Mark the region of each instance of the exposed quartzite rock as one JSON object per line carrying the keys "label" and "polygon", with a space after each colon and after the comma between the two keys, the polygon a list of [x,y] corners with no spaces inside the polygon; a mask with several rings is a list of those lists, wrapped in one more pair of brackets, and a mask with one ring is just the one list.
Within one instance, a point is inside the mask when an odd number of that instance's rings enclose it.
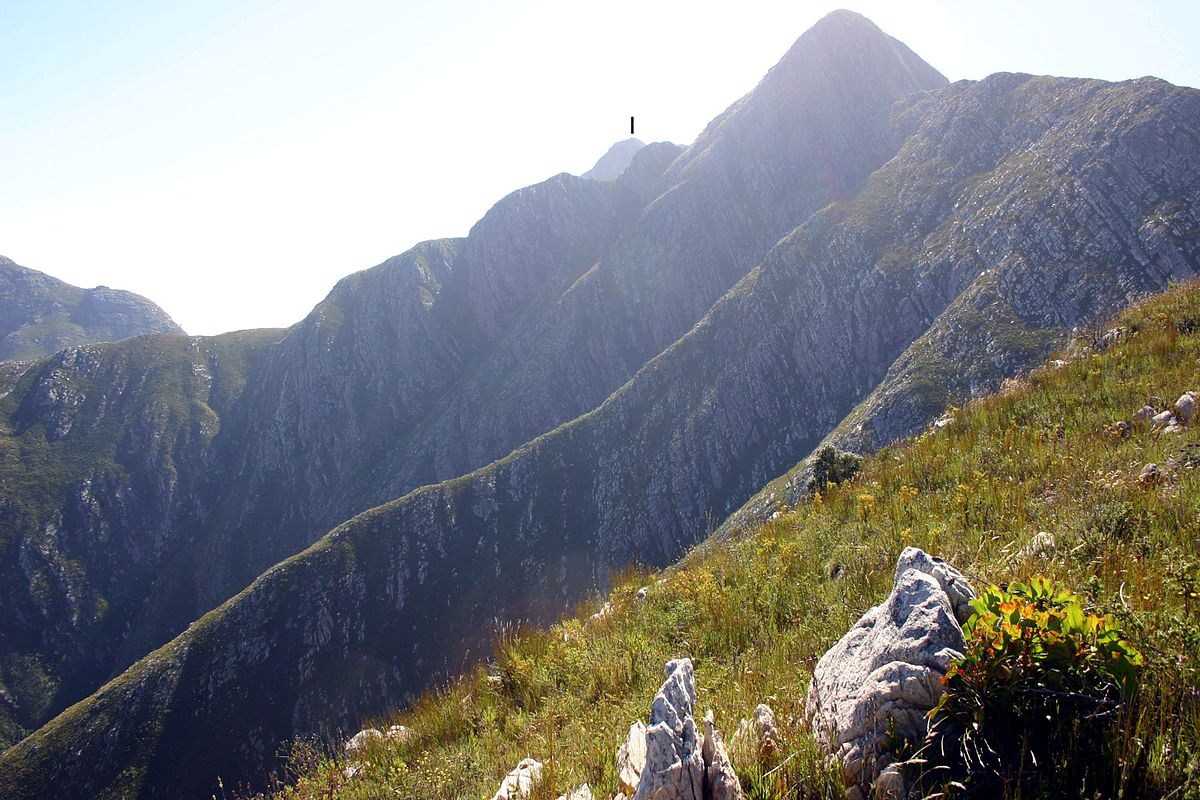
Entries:
{"label": "exposed quartzite rock", "polygon": [[585,783],[581,786],[568,794],[560,795],[557,800],[594,800],[594,796],[589,785]]}
{"label": "exposed quartzite rock", "polygon": [[704,720],[704,739],[702,747],[702,757],[705,764],[704,789],[705,800],[740,800],[742,796],[740,783],[732,766],[725,744],[716,728],[713,711],[709,709]]}
{"label": "exposed quartzite rock", "polygon": [[1153,406],[1145,405],[1136,411],[1133,415],[1133,421],[1144,421],[1148,423],[1154,418],[1157,412]]}
{"label": "exposed quartzite rock", "polygon": [[616,762],[618,773],[619,788],[625,795],[633,795],[637,790],[641,776],[646,764],[646,726],[640,719],[631,726],[626,740],[618,750]]}
{"label": "exposed quartzite rock", "polygon": [[372,742],[383,742],[385,738],[384,734],[379,729],[369,728],[360,731],[351,738],[344,746],[344,752],[347,758],[354,759],[362,755]]}
{"label": "exposed quartzite rock", "polygon": [[387,737],[393,744],[406,744],[413,738],[414,732],[406,726],[402,725],[391,725],[387,732]]}
{"label": "exposed quartzite rock", "polygon": [[1144,487],[1149,487],[1157,485],[1162,480],[1162,472],[1156,463],[1151,462],[1145,465],[1136,480],[1138,484]]}
{"label": "exposed quartzite rock", "polygon": [[1154,415],[1151,420],[1152,427],[1156,429],[1163,428],[1176,424],[1176,418],[1173,412],[1167,410]]}
{"label": "exposed quartzite rock", "polygon": [[[653,701],[649,727],[645,729],[646,761],[636,785],[635,800],[738,800],[742,797],[740,785],[710,711],[704,720],[705,731],[698,733],[693,715],[696,696],[693,667],[689,658],[667,661],[665,672],[667,678]],[[636,751],[636,745],[628,746],[641,733],[635,724],[623,750]],[[622,769],[622,791],[627,783]]]}
{"label": "exposed quartzite rock", "polygon": [[525,758],[504,778],[492,800],[518,800],[518,798],[527,798],[536,784],[541,780],[542,770],[542,764],[533,758]]}
{"label": "exposed quartzite rock", "polygon": [[944,692],[941,681],[953,659],[960,657],[966,645],[959,620],[970,614],[969,600],[975,595],[963,575],[950,565],[915,548],[906,548],[898,562],[892,591],[884,603],[869,610],[818,662],[808,693],[806,715],[819,742],[842,762],[849,793],[869,793],[878,775],[892,762],[886,743],[893,734],[913,742],[923,738],[927,730],[925,716]]}
{"label": "exposed quartzite rock", "polygon": [[689,658],[668,661],[664,671],[667,677],[653,701],[649,725],[646,732],[646,763],[634,797],[638,800],[702,800],[705,769],[700,742],[693,715],[696,696],[693,666]]}
{"label": "exposed quartzite rock", "polygon": [[916,547],[907,547],[900,555],[894,575],[894,585],[898,584],[903,573],[909,569],[915,569],[935,578],[950,601],[956,618],[961,623],[965,622],[973,612],[970,603],[975,597],[975,592],[961,572],[940,558],[928,554]]}
{"label": "exposed quartzite rock", "polygon": [[605,602],[603,606],[589,617],[589,622],[598,622],[607,618],[615,609],[614,605],[610,602]]}
{"label": "exposed quartzite rock", "polygon": [[1194,413],[1196,401],[1196,393],[1193,391],[1189,391],[1181,395],[1174,405],[1175,414],[1181,425],[1185,426],[1190,424]]}
{"label": "exposed quartzite rock", "polygon": [[1129,332],[1128,328],[1118,327],[1107,331],[1094,342],[1093,349],[1096,352],[1102,352],[1112,346],[1119,343],[1124,340]]}
{"label": "exposed quartzite rock", "polygon": [[[1192,236],[1200,181],[1200,91],[1146,79],[1120,84],[1005,74],[925,92],[904,49],[861,22],[850,37],[808,37],[759,90],[721,117],[674,168],[636,188],[564,177],[513,195],[468,239],[426,243],[377,271],[353,277],[290,333],[190,339],[162,336],[55,358],[27,372],[5,407],[25,409],[3,446],[8,470],[65,486],[9,538],[0,562],[0,640],[27,643],[60,687],[46,712],[0,703],[0,735],[38,723],[149,651],[336,524],[339,531],[285,569],[271,573],[159,656],[180,685],[163,696],[159,725],[107,726],[114,703],[150,703],[149,681],[117,681],[27,747],[0,753],[0,775],[26,764],[19,791],[48,797],[67,784],[80,796],[102,796],[129,774],[148,774],[145,793],[191,800],[207,792],[195,776],[221,774],[235,780],[269,773],[281,742],[382,712],[481,648],[492,616],[550,621],[594,589],[595,577],[635,560],[665,566],[690,545],[710,513],[720,518],[807,453],[847,413],[861,406],[828,444],[863,451],[925,426],[942,409],[1042,360],[1067,333],[1200,268],[1200,237]],[[765,518],[805,490],[785,475],[760,507]],[[462,482],[436,483],[498,458],[580,413],[585,415]],[[61,453],[41,467],[40,436],[72,423]],[[90,455],[113,435],[136,463]],[[148,396],[125,388],[157,386],[170,373],[170,390]],[[168,427],[155,409],[190,409]],[[24,509],[25,493],[8,488],[2,501]],[[837,199],[852,204],[831,214],[810,214]],[[561,571],[583,552],[590,563]]]}

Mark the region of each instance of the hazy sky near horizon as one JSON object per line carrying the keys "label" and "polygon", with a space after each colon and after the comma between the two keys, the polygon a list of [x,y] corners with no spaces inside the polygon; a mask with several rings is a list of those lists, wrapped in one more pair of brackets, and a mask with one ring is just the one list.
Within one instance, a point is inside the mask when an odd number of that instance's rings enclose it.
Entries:
{"label": "hazy sky near horizon", "polygon": [[749,91],[800,34],[826,13],[841,6],[862,12],[954,81],[1006,70],[1118,80],[1152,74],[1178,84],[1200,87],[1200,2],[1041,2],[969,3],[944,1],[772,2],[745,0],[710,9],[693,2],[411,2],[351,0],[0,0],[0,254],[80,286],[106,285],[144,293],[195,334],[296,323],[344,275],[373,265],[425,239],[465,235],[475,221],[506,193],[563,171],[582,173],[615,141],[628,136],[630,115],[636,115],[638,138],[690,143],[711,118]]}

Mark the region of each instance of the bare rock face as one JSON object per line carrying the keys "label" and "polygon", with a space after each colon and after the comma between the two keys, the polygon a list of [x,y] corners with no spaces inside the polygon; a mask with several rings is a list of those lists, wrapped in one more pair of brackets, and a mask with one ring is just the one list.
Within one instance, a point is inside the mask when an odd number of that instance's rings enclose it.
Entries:
{"label": "bare rock face", "polygon": [[542,772],[542,764],[534,759],[526,757],[503,780],[492,800],[516,800],[529,797],[535,785],[541,780]]}
{"label": "bare rock face", "polygon": [[598,180],[609,180],[618,178],[628,168],[634,157],[646,144],[640,140],[632,137],[613,144],[591,169],[583,173],[580,177]]}
{"label": "bare rock face", "polygon": [[[969,600],[975,595],[963,575],[950,565],[915,548],[906,548],[898,562],[892,592],[884,603],[869,610],[818,662],[808,694],[806,714],[819,742],[843,764],[848,792],[868,796],[878,776],[893,762],[886,745],[892,734],[914,742],[923,738],[927,731],[925,714],[936,704],[944,690],[941,681],[951,662],[963,654],[965,642],[960,622],[970,614]],[[896,795],[899,773],[892,769],[887,776],[888,792]]]}
{"label": "bare rock face", "polygon": [[616,763],[618,771],[619,788],[623,794],[631,796],[636,793],[642,773],[646,764],[646,726],[640,719],[631,726],[626,740],[618,750]]}

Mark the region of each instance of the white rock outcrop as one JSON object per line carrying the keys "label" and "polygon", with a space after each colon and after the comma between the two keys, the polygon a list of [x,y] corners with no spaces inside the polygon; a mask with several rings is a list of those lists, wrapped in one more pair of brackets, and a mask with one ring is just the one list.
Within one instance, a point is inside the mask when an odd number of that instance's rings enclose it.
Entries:
{"label": "white rock outcrop", "polygon": [[701,752],[705,766],[704,783],[704,800],[738,800],[742,797],[741,786],[731,763],[727,749],[715,725],[714,712],[709,709],[704,720],[704,736]]}
{"label": "white rock outcrop", "polygon": [[1156,429],[1169,427],[1178,424],[1177,419],[1172,411],[1167,410],[1154,415],[1151,419],[1151,426]]}
{"label": "white rock outcrop", "polygon": [[1178,419],[1180,424],[1185,426],[1190,424],[1194,415],[1197,398],[1197,394],[1193,391],[1187,391],[1174,404],[1175,415]]}
{"label": "white rock outcrop", "polygon": [[1144,405],[1133,414],[1133,421],[1144,421],[1148,423],[1154,418],[1157,413],[1156,409],[1153,407],[1148,405]]}
{"label": "white rock outcrop", "polygon": [[705,767],[701,751],[702,744],[693,717],[696,696],[693,666],[689,658],[668,661],[665,668],[666,679],[653,701],[649,724],[646,733],[647,759],[634,797],[638,800],[702,800]]}
{"label": "white rock outcrop", "polygon": [[619,789],[623,794],[632,796],[636,791],[646,763],[646,726],[640,719],[630,727],[629,732],[625,741],[618,750],[616,761]]}
{"label": "white rock outcrop", "polygon": [[[690,658],[668,661],[665,669],[666,679],[653,701],[649,725],[645,730],[646,759],[633,796],[637,800],[739,800],[742,796],[740,785],[710,711],[705,720],[704,731],[698,730],[694,718],[696,695],[693,667]],[[630,738],[635,738],[635,725],[630,732]]]}
{"label": "white rock outcrop", "polygon": [[506,775],[492,800],[517,800],[528,798],[534,787],[541,780],[543,764],[532,758],[525,758],[511,771]]}
{"label": "white rock outcrop", "polygon": [[353,760],[360,757],[369,746],[373,743],[380,743],[385,740],[385,736],[383,732],[374,728],[362,729],[344,744],[344,752],[346,757]]}
{"label": "white rock outcrop", "polygon": [[[898,560],[891,593],[882,604],[869,610],[817,663],[809,690],[805,713],[818,741],[843,764],[849,798],[870,796],[875,779],[893,763],[886,744],[893,735],[912,741],[922,740],[927,732],[926,713],[937,703],[944,691],[941,680],[953,659],[960,658],[966,645],[960,623],[969,617],[974,592],[962,573],[945,562],[912,547],[905,549]],[[900,773],[889,770],[886,779],[888,793],[904,792],[895,785]]]}
{"label": "white rock outcrop", "polygon": [[556,800],[594,800],[594,795],[589,785],[586,783],[568,794],[560,795]]}

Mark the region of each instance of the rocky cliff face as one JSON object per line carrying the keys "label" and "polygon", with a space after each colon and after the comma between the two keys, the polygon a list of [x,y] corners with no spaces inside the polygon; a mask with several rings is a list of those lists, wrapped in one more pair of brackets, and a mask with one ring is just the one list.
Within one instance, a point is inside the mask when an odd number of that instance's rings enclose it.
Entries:
{"label": "rocky cliff face", "polygon": [[[895,226],[917,226],[888,243],[876,271],[914,273],[916,295],[906,299],[901,312],[930,322],[895,361],[865,399],[826,436],[826,443],[862,453],[918,431],[950,403],[996,390],[1003,379],[1041,363],[1050,351],[1066,344],[1072,329],[1084,329],[1128,302],[1195,274],[1200,259],[1196,122],[1200,111],[1198,93],[1149,78],[1119,84],[1004,74],[976,83],[959,83],[910,109],[926,118],[897,157],[872,180],[895,184],[895,167],[923,162],[922,170],[964,182],[948,195],[933,191],[934,184],[922,184],[920,202],[908,206],[898,197],[884,211],[897,213]],[[794,502],[803,492],[807,474],[800,468],[771,483],[724,525],[727,530],[767,516],[781,503]],[[932,210],[942,215],[932,229],[918,218]],[[998,152],[993,140],[1013,150]]]}
{"label": "rocky cliff face", "polygon": [[[35,686],[136,661],[111,682],[0,757],[0,768],[17,777],[3,797],[34,797],[62,784],[93,794],[120,790],[130,796],[208,796],[207,775],[258,780],[289,736],[357,723],[482,651],[493,617],[547,620],[630,560],[667,564],[835,429],[884,441],[923,423],[948,397],[989,385],[1041,356],[1071,328],[1200,268],[1200,93],[1151,79],[1121,83],[1005,75],[950,86],[912,53],[858,16],[839,12],[806,34],[754,91],[715,120],[693,146],[647,145],[615,182],[560,176],[507,197],[463,240],[432,242],[344,282],[299,326],[234,342],[180,339],[206,355],[157,355],[134,362],[131,344],[112,346],[75,362],[1,373],[8,475],[39,464],[59,482],[5,483],[7,502],[24,513],[5,541],[4,564],[23,626],[2,629],[7,685]],[[106,564],[84,546],[126,525],[131,541],[159,542],[126,600],[107,604]],[[85,524],[74,510],[81,481],[119,458],[118,444],[133,435],[137,457],[170,440],[172,460],[128,464],[89,484],[96,507],[148,507],[150,522]],[[62,611],[53,652],[41,641],[37,604],[66,609],[88,595],[115,631],[97,656]],[[18,700],[11,718],[28,727],[63,705]],[[159,650],[135,660],[280,559],[249,586]],[[157,404],[173,412],[146,432],[136,410]],[[116,408],[125,409],[109,440],[95,437]],[[24,571],[41,552],[59,570]],[[43,665],[38,681],[23,678],[28,663]]]}
{"label": "rocky cliff face", "polygon": [[101,287],[86,289],[73,286],[40,272],[20,266],[10,259],[0,256],[0,359],[32,359],[47,356],[69,346],[106,341],[114,341],[148,333],[184,333],[165,312],[146,298],[129,292]]}

